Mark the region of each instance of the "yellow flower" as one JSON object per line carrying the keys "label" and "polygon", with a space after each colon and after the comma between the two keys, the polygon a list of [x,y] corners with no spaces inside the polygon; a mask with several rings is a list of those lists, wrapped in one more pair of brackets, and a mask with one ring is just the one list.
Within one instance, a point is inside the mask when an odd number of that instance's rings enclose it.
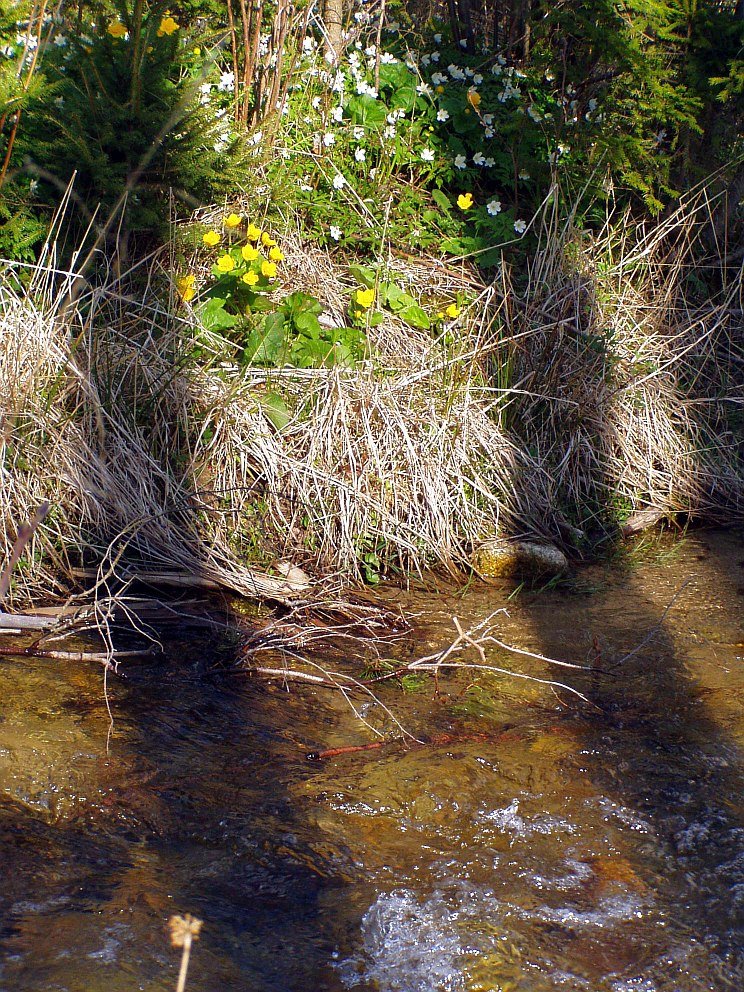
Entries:
{"label": "yellow flower", "polygon": [[231,255],[225,254],[218,259],[216,265],[219,271],[225,273],[232,271],[235,266],[235,262]]}
{"label": "yellow flower", "polygon": [[272,261],[268,261],[264,260],[261,264],[261,274],[268,278],[272,278],[276,277],[277,272],[277,268],[276,264]]}
{"label": "yellow flower", "polygon": [[263,232],[260,237],[261,242],[264,247],[271,247],[276,246],[276,242],[267,232]]}
{"label": "yellow flower", "polygon": [[261,230],[252,223],[249,223],[247,231],[247,238],[252,241],[256,241],[260,238],[261,234]]}
{"label": "yellow flower", "polygon": [[121,21],[113,21],[108,25],[107,30],[108,34],[114,38],[123,38],[127,33],[127,28]]}
{"label": "yellow flower", "polygon": [[358,305],[366,309],[370,307],[374,301],[375,297],[375,291],[372,287],[368,289],[357,289],[355,293],[355,300]]}
{"label": "yellow flower", "polygon": [[481,103],[481,95],[476,89],[472,88],[467,92],[467,100],[473,108],[477,110]]}
{"label": "yellow flower", "polygon": [[195,275],[189,274],[178,279],[176,283],[177,289],[183,301],[188,302],[195,297]]}
{"label": "yellow flower", "polygon": [[223,223],[225,227],[230,228],[235,228],[240,225],[241,221],[241,217],[233,212],[224,218]]}
{"label": "yellow flower", "polygon": [[197,46],[192,49],[192,54],[198,58],[201,54],[201,48]]}
{"label": "yellow flower", "polygon": [[445,90],[444,86],[440,84],[435,87],[435,92],[438,94],[443,94]]}
{"label": "yellow flower", "polygon": [[283,261],[285,257],[282,251],[275,245],[270,248],[269,254],[269,258],[273,261],[278,262]]}
{"label": "yellow flower", "polygon": [[162,18],[157,33],[157,37],[169,36],[179,30],[179,25],[172,16],[167,15]]}
{"label": "yellow flower", "polygon": [[258,282],[259,276],[254,270],[250,270],[242,276],[242,281],[246,284],[250,286],[254,285]]}
{"label": "yellow flower", "polygon": [[258,259],[260,254],[257,248],[249,244],[241,247],[241,254],[243,259],[248,262]]}
{"label": "yellow flower", "polygon": [[203,241],[207,246],[212,247],[216,246],[221,240],[220,234],[215,231],[207,231],[203,236]]}
{"label": "yellow flower", "polygon": [[452,303],[447,307],[445,312],[447,316],[453,319],[457,317],[461,312],[459,308],[456,303]]}
{"label": "yellow flower", "polygon": [[468,192],[459,195],[457,199],[457,203],[458,207],[464,211],[470,209],[473,205],[473,198],[472,193]]}

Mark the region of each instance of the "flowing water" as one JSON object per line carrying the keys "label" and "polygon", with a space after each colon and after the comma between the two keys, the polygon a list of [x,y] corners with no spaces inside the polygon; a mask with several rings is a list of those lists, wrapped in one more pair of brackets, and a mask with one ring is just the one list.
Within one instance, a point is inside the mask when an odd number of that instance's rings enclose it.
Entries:
{"label": "flowing water", "polygon": [[[744,663],[742,534],[700,533],[651,548],[639,561],[585,570],[565,587],[511,596],[505,586],[386,592],[387,599],[421,615],[415,634],[397,646],[402,657],[419,656],[452,639],[452,615],[469,625],[506,606],[496,619],[498,638],[531,651],[596,667],[594,672],[559,669],[490,646],[485,662],[544,679],[557,678],[584,694],[591,704],[548,684],[475,670],[450,672],[407,689],[381,682],[378,697],[425,746],[392,745],[311,762],[305,752],[369,742],[372,734],[340,694],[313,687],[272,685],[213,672],[207,648],[197,642],[175,645],[162,664],[127,668],[128,678],[109,677],[108,698],[115,721],[111,734],[99,669],[31,658],[2,659],[3,698],[0,723],[0,990],[173,990],[179,960],[164,931],[169,914],[191,912],[206,921],[193,953],[187,988],[195,990],[443,992],[553,992],[694,992],[744,989]],[[382,705],[356,699],[366,722],[385,724]]]}

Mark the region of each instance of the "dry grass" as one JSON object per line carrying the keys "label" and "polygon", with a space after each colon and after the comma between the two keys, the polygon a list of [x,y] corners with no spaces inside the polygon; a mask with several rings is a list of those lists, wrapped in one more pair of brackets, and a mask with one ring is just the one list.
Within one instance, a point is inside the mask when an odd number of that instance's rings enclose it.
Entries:
{"label": "dry grass", "polygon": [[[451,271],[434,261],[395,260],[394,270],[428,299],[449,299],[466,292],[474,299],[454,335],[437,341],[390,318],[373,331],[372,359],[349,370],[245,370],[225,360],[230,348],[197,332],[190,310],[151,294],[132,300],[115,279],[65,305],[69,285],[46,263],[22,291],[9,271],[0,283],[0,521],[0,556],[7,556],[18,524],[45,498],[53,505],[14,581],[13,605],[82,591],[81,567],[95,568],[100,590],[108,591],[137,570],[181,571],[261,599],[293,592],[275,566],[282,558],[317,571],[359,575],[366,555],[408,569],[464,566],[473,543],[494,534],[532,531],[566,544],[594,524],[648,504],[722,520],[741,515],[744,491],[740,433],[744,395],[741,276],[728,271],[715,298],[691,302],[706,213],[694,202],[659,228],[618,238],[610,229],[593,237],[553,232],[548,249],[533,261],[528,288],[519,292],[507,269],[493,286],[482,286],[467,268]],[[331,320],[342,321],[352,280],[330,257],[287,234],[283,239],[287,285],[317,294]],[[268,388],[282,394],[294,415],[281,432],[274,427],[261,402]],[[164,285],[165,257],[152,263],[152,286]]]}

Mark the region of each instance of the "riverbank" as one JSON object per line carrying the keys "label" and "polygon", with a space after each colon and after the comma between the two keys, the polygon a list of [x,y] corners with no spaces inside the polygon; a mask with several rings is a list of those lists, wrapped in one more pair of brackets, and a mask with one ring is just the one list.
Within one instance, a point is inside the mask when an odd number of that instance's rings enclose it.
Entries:
{"label": "riverbank", "polygon": [[[180,298],[165,250],[151,259],[146,280],[140,270],[83,288],[45,265],[7,268],[0,287],[2,424],[0,461],[3,522],[0,557],[8,561],[17,526],[47,500],[51,509],[14,574],[9,609],[125,585],[134,578],[164,576],[183,586],[220,587],[257,600],[292,598],[331,573],[345,583],[437,567],[467,572],[477,544],[492,537],[526,535],[553,542],[573,560],[586,560],[611,544],[624,520],[641,509],[656,508],[669,518],[723,522],[741,519],[744,497],[741,422],[744,387],[741,284],[736,272],[700,249],[710,217],[703,193],[662,223],[593,235],[568,228],[549,230],[526,278],[503,263],[496,280],[485,284],[473,268],[386,254],[367,267],[378,295],[382,284],[397,286],[427,318],[411,322],[383,303],[364,329],[364,352],[342,362],[303,367],[250,363],[227,330],[206,329],[203,311]],[[307,244],[287,232],[277,232],[284,257],[275,296],[301,288],[317,300],[322,326],[342,332],[361,273],[355,261]],[[195,231],[221,227],[223,213],[213,212],[197,220]],[[446,314],[441,310],[447,300],[460,301]],[[193,265],[210,265],[197,251]]]}

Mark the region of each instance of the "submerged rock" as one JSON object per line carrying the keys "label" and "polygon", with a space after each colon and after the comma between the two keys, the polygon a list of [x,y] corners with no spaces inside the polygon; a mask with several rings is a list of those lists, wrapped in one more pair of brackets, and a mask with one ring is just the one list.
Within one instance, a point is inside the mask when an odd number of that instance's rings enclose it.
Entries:
{"label": "submerged rock", "polygon": [[481,576],[487,578],[522,576],[557,575],[567,570],[568,561],[565,555],[555,546],[546,542],[493,538],[482,543],[473,552],[471,562],[474,569]]}

